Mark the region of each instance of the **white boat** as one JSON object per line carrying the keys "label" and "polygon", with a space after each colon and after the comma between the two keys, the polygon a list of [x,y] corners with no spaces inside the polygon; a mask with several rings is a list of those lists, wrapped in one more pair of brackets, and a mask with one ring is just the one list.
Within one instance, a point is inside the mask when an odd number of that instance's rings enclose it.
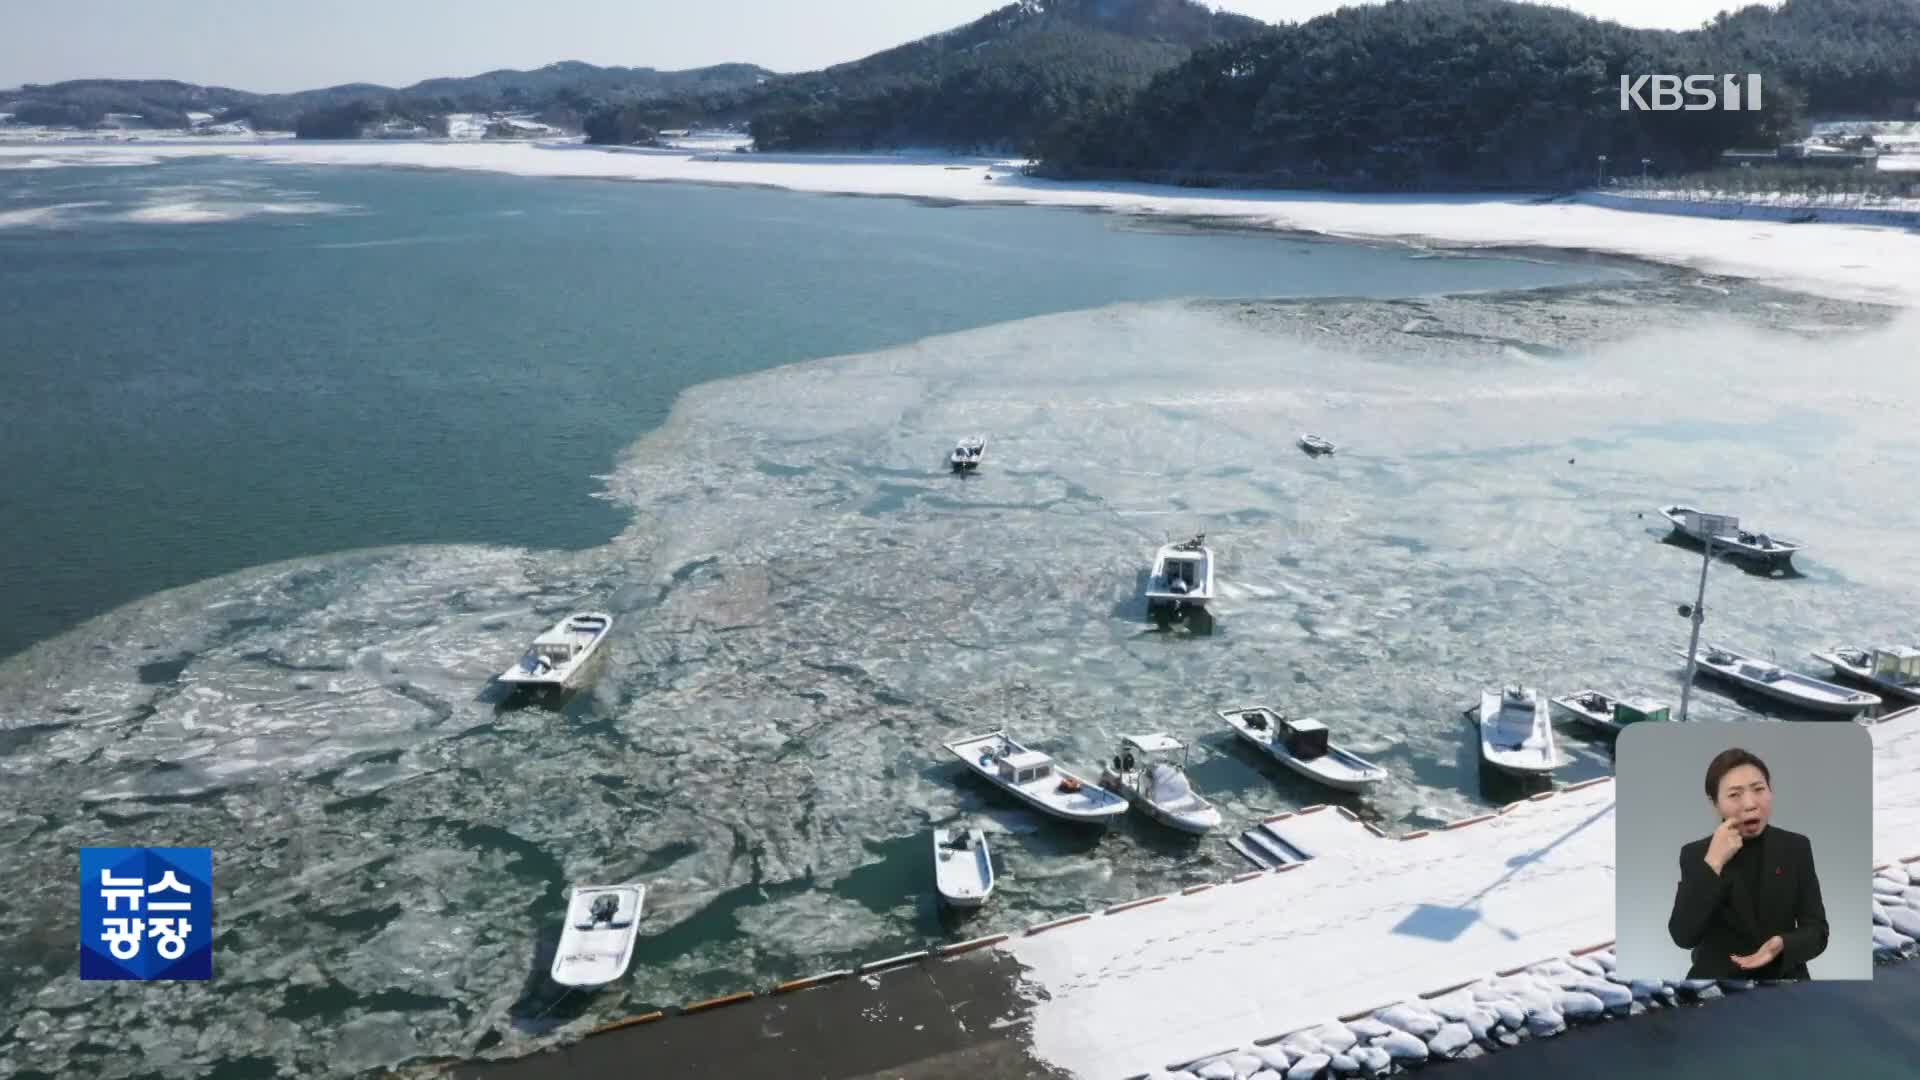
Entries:
{"label": "white boat", "polygon": [[986,444],[984,436],[970,436],[960,440],[948,457],[951,467],[956,472],[972,471],[977,469],[983,457]]}
{"label": "white boat", "polygon": [[1387,778],[1388,771],[1330,741],[1328,728],[1321,722],[1312,718],[1290,719],[1279,711],[1263,706],[1216,710],[1218,715],[1230,725],[1237,736],[1296,773],[1341,791],[1364,792]]}
{"label": "white boat", "polygon": [[942,828],[934,830],[933,839],[937,890],[942,899],[954,908],[971,909],[980,907],[993,891],[995,880],[989,851],[983,831],[978,829],[956,830]]}
{"label": "white boat", "polygon": [[519,662],[498,677],[500,682],[521,686],[557,688],[569,685],[602,645],[612,624],[612,615],[600,612],[579,612],[568,616],[534,639]]}
{"label": "white boat", "polygon": [[[1100,786],[1117,793],[1156,822],[1190,834],[1204,834],[1221,824],[1221,814],[1209,801],[1192,791],[1184,771],[1187,746],[1164,732],[1144,735],[1124,735],[1111,763],[1103,772]],[[1180,765],[1169,759],[1179,754]]]}
{"label": "white boat", "polygon": [[1661,509],[1660,514],[1670,522],[1675,532],[1698,543],[1710,542],[1714,551],[1769,568],[1788,567],[1793,556],[1804,548],[1799,543],[1743,529],[1738,516],[1709,513],[1684,505],[1673,505]]}
{"label": "white boat", "polygon": [[1332,442],[1319,435],[1311,433],[1303,433],[1298,440],[1299,446],[1309,454],[1313,456],[1330,455],[1335,453],[1336,447]]}
{"label": "white boat", "polygon": [[1545,703],[1534,689],[1511,685],[1499,691],[1483,691],[1478,713],[1482,761],[1513,776],[1532,778],[1549,776],[1561,764]]}
{"label": "white boat", "polygon": [[1186,541],[1166,544],[1158,549],[1146,591],[1149,613],[1158,619],[1162,616],[1179,616],[1194,610],[1202,610],[1214,597],[1214,563],[1212,551],[1205,543],[1205,534],[1199,534]]}
{"label": "white boat", "polygon": [[598,987],[623,977],[631,961],[646,891],[644,884],[605,885],[574,886],[567,908],[566,920],[550,973],[554,983],[569,987]]}
{"label": "white boat", "polygon": [[1550,699],[1551,713],[1556,718],[1566,719],[1609,733],[1617,733],[1629,724],[1646,721],[1667,721],[1671,719],[1671,707],[1666,703],[1647,698],[1624,699],[1611,696],[1595,690],[1585,689]]}
{"label": "white boat", "polygon": [[1860,648],[1839,646],[1824,652],[1812,653],[1813,657],[1831,665],[1836,674],[1851,677],[1888,693],[1911,700],[1920,701],[1920,647],[1902,646],[1883,646]]}
{"label": "white boat", "polygon": [[[1812,711],[1848,715],[1882,704],[1877,695],[1850,689],[1783,668],[1774,663],[1727,648],[1703,646],[1697,657],[1698,669],[1782,702]],[[1684,660],[1688,654],[1684,647],[1676,647],[1671,651]]]}
{"label": "white boat", "polygon": [[1128,809],[1128,800],[1057,766],[1049,755],[1026,748],[1009,737],[1005,731],[994,731],[944,743],[947,749],[964,762],[970,770],[1044,814],[1069,822],[1105,824]]}

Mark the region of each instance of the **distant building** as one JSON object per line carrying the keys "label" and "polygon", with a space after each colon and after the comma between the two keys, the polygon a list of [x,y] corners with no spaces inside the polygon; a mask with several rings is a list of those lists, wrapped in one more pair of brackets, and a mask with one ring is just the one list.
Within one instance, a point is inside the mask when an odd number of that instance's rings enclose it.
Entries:
{"label": "distant building", "polygon": [[1783,165],[1790,167],[1836,168],[1873,168],[1879,157],[1877,149],[1847,149],[1829,146],[1800,144],[1783,145],[1771,150],[1729,150],[1721,152],[1720,163],[1725,166]]}

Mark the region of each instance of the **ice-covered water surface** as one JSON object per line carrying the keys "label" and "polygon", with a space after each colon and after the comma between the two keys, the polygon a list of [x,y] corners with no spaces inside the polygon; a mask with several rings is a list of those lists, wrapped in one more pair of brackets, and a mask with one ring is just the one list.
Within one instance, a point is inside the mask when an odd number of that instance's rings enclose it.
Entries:
{"label": "ice-covered water surface", "polygon": [[[340,1075],[421,1056],[520,1050],[622,1015],[1226,875],[1240,868],[1221,834],[1194,844],[1134,822],[1094,836],[1030,816],[966,777],[940,740],[1002,726],[1092,773],[1120,733],[1166,729],[1196,742],[1192,781],[1236,826],[1329,796],[1231,746],[1212,709],[1257,699],[1320,716],[1395,778],[1355,810],[1391,827],[1466,816],[1513,793],[1480,779],[1461,708],[1500,681],[1676,695],[1677,601],[1692,598],[1698,555],[1660,542],[1656,507],[1689,499],[1808,543],[1800,577],[1766,580],[1723,567],[1712,578],[1710,635],[1796,663],[1806,650],[1849,639],[1911,636],[1920,571],[1901,557],[1920,511],[1898,494],[1920,463],[1914,328],[1817,336],[1784,304],[1741,321],[1639,308],[1627,292],[1446,301],[1132,306],[1037,319],[701,386],[611,471],[606,493],[635,516],[614,544],[579,554],[464,548],[397,548],[264,568],[149,598],[0,667],[1,840],[0,970],[10,972],[0,1064],[59,1075],[196,1075],[248,1057],[309,1075]],[[89,844],[211,844],[217,885],[215,981],[163,987],[79,982],[73,977],[76,849]],[[632,975],[615,990],[560,1000],[542,983],[568,883],[634,878],[652,886]],[[501,699],[486,683],[560,613],[583,606],[617,612],[616,634],[593,688],[555,704]],[[1159,633],[1146,620],[1140,580],[1157,543],[1204,528],[1221,557],[1214,634]],[[1002,875],[992,904],[964,927],[945,924],[933,907],[927,831],[963,815],[993,830]],[[1607,748],[1563,730],[1570,781],[1607,771]],[[943,469],[952,438],[986,433],[986,464],[964,479]],[[1292,445],[1303,429],[1333,437],[1341,453],[1313,460]],[[1703,687],[1695,715],[1731,719],[1737,703]]]}

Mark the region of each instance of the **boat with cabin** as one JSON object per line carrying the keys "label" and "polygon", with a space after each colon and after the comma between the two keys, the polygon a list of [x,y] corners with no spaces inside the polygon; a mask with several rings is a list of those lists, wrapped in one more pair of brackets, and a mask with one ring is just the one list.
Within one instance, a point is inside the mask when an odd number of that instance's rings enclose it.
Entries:
{"label": "boat with cabin", "polygon": [[1545,703],[1536,690],[1515,684],[1496,691],[1483,691],[1477,712],[1482,761],[1505,773],[1522,778],[1548,777],[1561,763]]}
{"label": "boat with cabin", "polygon": [[946,742],[945,747],[979,776],[1038,811],[1060,820],[1085,824],[1106,824],[1129,809],[1128,800],[1057,766],[1052,756],[1017,743],[1003,729]]}
{"label": "boat with cabin", "polygon": [[1920,701],[1920,647],[1902,646],[1840,647],[1814,653],[1813,657],[1831,665],[1837,675],[1852,678],[1892,695],[1914,701]]}
{"label": "boat with cabin", "polygon": [[1216,710],[1240,739],[1296,773],[1337,790],[1356,793],[1367,791],[1387,778],[1388,771],[1331,741],[1328,726],[1313,718],[1290,718],[1280,711],[1263,705]]}
{"label": "boat with cabin", "polygon": [[604,986],[623,976],[631,962],[646,892],[645,885],[630,883],[619,885],[583,885],[572,888],[562,932],[550,973],[554,983],[571,988]]}
{"label": "boat with cabin", "polygon": [[1606,733],[1616,734],[1629,724],[1648,721],[1671,721],[1671,708],[1667,703],[1648,698],[1618,698],[1590,688],[1551,698],[1549,707],[1554,718],[1569,720]]}
{"label": "boat with cabin", "polygon": [[1713,551],[1766,569],[1789,568],[1792,557],[1804,548],[1800,543],[1743,528],[1737,515],[1709,513],[1687,505],[1673,505],[1661,509],[1660,514],[1670,522],[1675,534],[1699,544],[1710,543]]}
{"label": "boat with cabin", "polygon": [[968,472],[976,470],[982,461],[986,444],[985,436],[969,436],[961,439],[950,453],[949,462],[953,472]]}
{"label": "boat with cabin", "polygon": [[[1783,668],[1775,663],[1725,647],[1704,645],[1697,657],[1698,670],[1778,701],[1810,711],[1841,715],[1851,715],[1882,704],[1877,695],[1851,689]],[[1688,656],[1687,648],[1675,646],[1672,651],[1683,660]]]}
{"label": "boat with cabin", "polygon": [[524,687],[559,689],[572,684],[585,666],[601,647],[612,625],[612,615],[601,612],[577,612],[564,618],[534,639],[519,662],[498,677],[499,682]]}
{"label": "boat with cabin", "polygon": [[1221,823],[1221,814],[1208,800],[1192,791],[1185,770],[1189,747],[1165,732],[1141,735],[1123,735],[1115,756],[1103,771],[1101,786],[1120,795],[1152,820],[1180,831],[1197,835],[1206,834]]}
{"label": "boat with cabin", "polygon": [[1165,544],[1157,550],[1146,592],[1150,616],[1158,623],[1176,620],[1197,612],[1204,613],[1206,606],[1214,597],[1214,558],[1203,533],[1181,542]]}
{"label": "boat with cabin", "polygon": [[954,908],[971,910],[980,907],[989,897],[995,885],[995,877],[984,832],[979,829],[954,829],[940,828],[933,831],[933,844],[937,890],[942,900]]}
{"label": "boat with cabin", "polygon": [[1336,450],[1335,444],[1321,436],[1311,433],[1304,433],[1299,437],[1298,444],[1308,454],[1315,457],[1334,454]]}

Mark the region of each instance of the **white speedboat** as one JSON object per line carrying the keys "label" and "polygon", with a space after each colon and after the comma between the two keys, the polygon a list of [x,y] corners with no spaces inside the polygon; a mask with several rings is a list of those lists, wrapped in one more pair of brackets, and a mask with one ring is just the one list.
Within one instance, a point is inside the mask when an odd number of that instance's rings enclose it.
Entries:
{"label": "white speedboat", "polygon": [[1483,691],[1478,713],[1482,761],[1513,776],[1532,778],[1549,776],[1561,764],[1545,703],[1534,689],[1511,685],[1499,691]]}
{"label": "white speedboat", "polygon": [[1556,718],[1567,719],[1604,732],[1616,734],[1628,724],[1646,721],[1666,721],[1672,718],[1669,704],[1648,698],[1624,699],[1611,696],[1595,690],[1587,689],[1550,699],[1551,714]]}
{"label": "white speedboat", "polygon": [[1686,505],[1673,505],[1661,509],[1660,514],[1669,521],[1676,533],[1698,543],[1711,542],[1713,551],[1768,568],[1784,568],[1789,566],[1793,555],[1804,548],[1799,543],[1742,528],[1738,516],[1708,513]]}
{"label": "white speedboat", "polygon": [[960,440],[950,453],[949,460],[952,470],[956,472],[972,471],[978,468],[983,458],[986,444],[985,438],[981,436],[970,436]]}
{"label": "white speedboat", "polygon": [[[1124,735],[1112,762],[1103,771],[1101,786],[1117,793],[1156,822],[1190,834],[1205,834],[1220,824],[1221,814],[1209,801],[1192,791],[1184,770],[1188,747],[1164,732],[1144,735]],[[1171,760],[1177,755],[1181,763]]]}
{"label": "white speedboat", "polygon": [[1349,792],[1364,792],[1387,778],[1388,771],[1331,742],[1326,725],[1312,718],[1291,719],[1278,711],[1262,705],[1216,711],[1229,724],[1237,736],[1296,773],[1338,790]]}
{"label": "white speedboat", "polygon": [[1181,616],[1195,610],[1203,611],[1214,596],[1214,563],[1212,550],[1205,544],[1205,534],[1199,534],[1186,541],[1166,544],[1158,549],[1146,591],[1150,615],[1156,618]]}
{"label": "white speedboat", "polygon": [[[1854,690],[1785,669],[1774,663],[1727,648],[1702,646],[1697,658],[1698,670],[1779,701],[1810,711],[1848,715],[1882,704],[1878,695]],[[1689,655],[1685,647],[1674,647],[1673,652],[1683,660]]]}
{"label": "white speedboat", "polygon": [[1306,433],[1301,435],[1298,441],[1299,446],[1309,454],[1313,456],[1330,455],[1334,453],[1336,449],[1335,444],[1321,436],[1311,433]]}
{"label": "white speedboat", "polygon": [[600,612],[579,612],[568,616],[534,639],[520,661],[498,677],[500,682],[519,686],[557,688],[569,686],[604,642],[612,623],[612,615]]}
{"label": "white speedboat", "polygon": [[1920,647],[1903,646],[1853,647],[1839,646],[1824,652],[1812,653],[1813,657],[1831,665],[1836,674],[1853,678],[1880,690],[1909,700],[1920,701]]}
{"label": "white speedboat", "polygon": [[1029,749],[1014,741],[1002,730],[945,742],[946,748],[965,763],[969,769],[1036,810],[1060,820],[1079,823],[1105,824],[1128,809],[1128,800],[1057,766],[1049,755]]}
{"label": "white speedboat", "polygon": [[995,880],[989,851],[983,831],[978,829],[954,830],[942,828],[934,830],[933,841],[937,889],[942,899],[954,908],[971,909],[980,907],[992,893]]}
{"label": "white speedboat", "polygon": [[550,973],[554,983],[569,987],[598,987],[623,977],[631,961],[646,891],[644,884],[626,884],[605,886],[583,885],[573,887],[567,910],[566,920]]}

